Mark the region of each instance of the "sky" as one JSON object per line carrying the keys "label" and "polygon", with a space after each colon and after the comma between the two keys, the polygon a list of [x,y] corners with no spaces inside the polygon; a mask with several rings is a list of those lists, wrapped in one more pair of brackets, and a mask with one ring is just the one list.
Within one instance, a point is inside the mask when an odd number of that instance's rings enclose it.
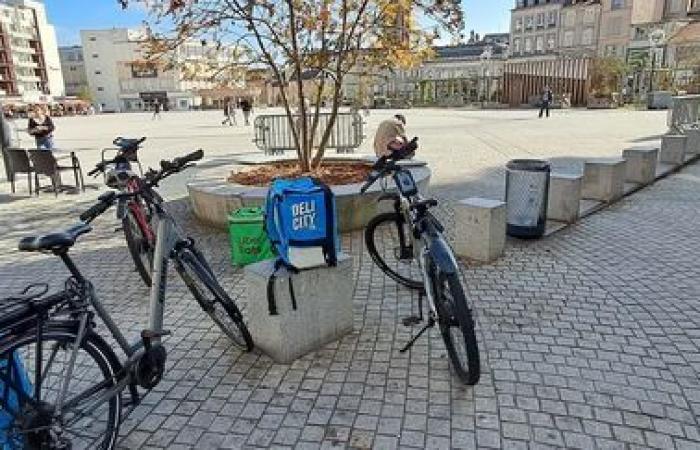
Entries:
{"label": "sky", "polygon": [[[79,33],[80,29],[95,29],[115,27],[132,27],[141,25],[145,17],[143,10],[133,7],[123,11],[116,0],[45,0],[49,22],[55,25],[59,45],[75,45],[80,43]],[[493,32],[507,32],[509,28],[510,9],[514,4],[513,0],[463,0],[467,20],[465,32],[467,36],[472,29],[481,34]]]}

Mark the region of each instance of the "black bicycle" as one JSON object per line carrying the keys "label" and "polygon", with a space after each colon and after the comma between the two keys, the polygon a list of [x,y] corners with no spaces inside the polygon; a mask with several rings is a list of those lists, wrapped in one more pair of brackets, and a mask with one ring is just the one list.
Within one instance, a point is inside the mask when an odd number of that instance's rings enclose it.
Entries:
{"label": "black bicycle", "polygon": [[[97,203],[81,214],[82,222],[68,229],[36,237],[26,237],[19,242],[20,251],[50,253],[60,258],[70,273],[61,292],[46,296],[48,286],[40,284],[30,286],[21,293],[3,300],[0,315],[0,442],[7,448],[54,449],[112,449],[117,439],[120,423],[143,398],[138,388],[149,391],[159,384],[165,372],[167,353],[160,339],[170,333],[163,328],[168,260],[173,260],[177,271],[201,307],[233,342],[249,351],[254,345],[238,307],[219,284],[213,272],[191,238],[183,237],[172,218],[159,203],[154,203],[158,222],[158,235],[153,269],[154,279],[151,289],[148,328],[142,331],[139,341],[130,343],[98,299],[90,282],[81,273],[69,255],[69,250],[80,236],[91,231],[90,222],[115,204],[121,209],[133,193],[112,192],[101,195]],[[182,158],[161,162],[161,171],[148,173],[139,195],[148,196],[160,180],[187,167],[202,156],[201,150]],[[126,357],[122,362],[95,329],[98,317]],[[123,404],[122,392],[128,388],[129,399]],[[122,414],[124,404],[131,407],[126,413]]]}
{"label": "black bicycle", "polygon": [[[427,324],[406,345],[400,352],[406,352],[428,328],[438,325],[454,370],[462,382],[469,385],[475,385],[480,377],[480,360],[472,313],[467,301],[458,264],[452,250],[443,234],[444,228],[429,210],[438,205],[437,200],[422,198],[411,172],[399,163],[400,159],[413,154],[418,145],[415,138],[403,151],[395,153],[393,158],[382,157],[378,160],[361,192],[365,192],[377,181],[382,179],[382,194],[379,201],[393,201],[393,211],[378,215],[370,221],[365,231],[365,241],[369,254],[378,267],[391,278],[408,287],[419,291],[419,315],[404,319],[405,326],[423,322],[423,296],[427,297],[429,309]],[[387,185],[383,180],[388,176],[392,177],[399,193],[386,192]]]}

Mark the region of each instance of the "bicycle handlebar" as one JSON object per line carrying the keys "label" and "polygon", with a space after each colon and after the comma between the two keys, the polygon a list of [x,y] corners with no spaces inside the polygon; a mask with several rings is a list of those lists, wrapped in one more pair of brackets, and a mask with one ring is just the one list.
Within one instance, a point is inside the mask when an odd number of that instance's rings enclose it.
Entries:
{"label": "bicycle handlebar", "polygon": [[390,156],[383,156],[378,159],[372,167],[372,171],[369,176],[366,183],[360,188],[360,193],[363,194],[380,178],[390,172],[396,169],[397,165],[396,164],[397,161],[411,157],[415,152],[418,147],[418,137],[415,137],[410,141],[401,149],[392,152]]}
{"label": "bicycle handlebar", "polygon": [[98,202],[82,213],[81,213],[79,217],[82,222],[88,223],[92,222],[95,218],[102,214],[110,208],[114,202],[117,197],[117,195],[114,191],[110,191],[98,197]]}

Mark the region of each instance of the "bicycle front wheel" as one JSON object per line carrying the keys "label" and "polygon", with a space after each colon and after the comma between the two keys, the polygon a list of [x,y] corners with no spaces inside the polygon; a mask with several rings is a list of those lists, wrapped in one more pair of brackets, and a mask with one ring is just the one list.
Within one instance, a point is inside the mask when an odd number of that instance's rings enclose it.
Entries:
{"label": "bicycle front wheel", "polygon": [[464,384],[473,385],[479,381],[480,375],[480,358],[472,314],[467,304],[459,273],[443,274],[433,266],[430,271],[431,282],[433,286],[436,306],[438,313],[438,324],[453,368],[458,377]]}
{"label": "bicycle front wheel", "polygon": [[244,322],[242,314],[234,302],[220,285],[214,276],[206,262],[189,250],[183,250],[176,260],[176,269],[183,280],[188,287],[199,304],[202,308],[228,337],[237,345],[250,352],[253,347],[252,338]]}
{"label": "bicycle front wheel", "polygon": [[397,213],[384,213],[375,217],[369,222],[365,231],[365,241],[369,254],[376,265],[388,276],[399,283],[413,289],[424,289],[421,270],[414,258],[410,237],[410,229],[406,225],[404,217]]}
{"label": "bicycle front wheel", "polygon": [[[73,365],[71,360],[77,339],[75,333],[63,328],[45,327],[40,341],[34,331],[13,338],[8,342],[3,342],[0,358],[0,384],[3,388],[0,395],[0,415],[4,416],[0,428],[0,442],[11,443],[7,448],[28,449],[58,448],[111,450],[115,445],[120,423],[121,399],[120,393],[106,399],[100,398],[115,386],[116,368],[112,362],[117,360],[112,351],[102,339],[89,332],[78,346]],[[65,386],[60,417],[56,410],[59,397]]]}
{"label": "bicycle front wheel", "polygon": [[[129,251],[137,271],[145,284],[151,287],[152,278],[151,280],[154,249],[152,244],[148,240],[141,226],[145,226],[148,224],[141,224],[135,215],[133,211],[129,210],[122,224]],[[145,213],[142,211],[145,218]]]}

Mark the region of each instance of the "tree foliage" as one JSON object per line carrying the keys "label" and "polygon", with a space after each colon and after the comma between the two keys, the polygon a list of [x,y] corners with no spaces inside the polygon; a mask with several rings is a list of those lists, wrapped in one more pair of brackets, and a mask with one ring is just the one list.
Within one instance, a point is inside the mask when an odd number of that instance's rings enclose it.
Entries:
{"label": "tree foliage", "polygon": [[603,57],[593,59],[590,72],[590,92],[592,96],[599,98],[612,98],[612,94],[617,91],[621,85],[622,79],[629,71],[629,68],[622,59],[614,57]]}
{"label": "tree foliage", "polygon": [[[302,170],[307,171],[321,163],[325,148],[331,136],[342,98],[343,82],[347,76],[365,76],[412,67],[429,54],[433,41],[441,31],[455,33],[463,27],[461,0],[119,0],[126,7],[128,2],[147,5],[150,15],[151,55],[165,55],[187,40],[201,40],[219,47],[240,48],[237,64],[252,67],[263,65],[267,67],[278,90],[289,121]],[[320,126],[321,102],[330,89],[331,118],[325,126]],[[302,74],[313,70],[320,74],[313,93],[305,93]]]}

